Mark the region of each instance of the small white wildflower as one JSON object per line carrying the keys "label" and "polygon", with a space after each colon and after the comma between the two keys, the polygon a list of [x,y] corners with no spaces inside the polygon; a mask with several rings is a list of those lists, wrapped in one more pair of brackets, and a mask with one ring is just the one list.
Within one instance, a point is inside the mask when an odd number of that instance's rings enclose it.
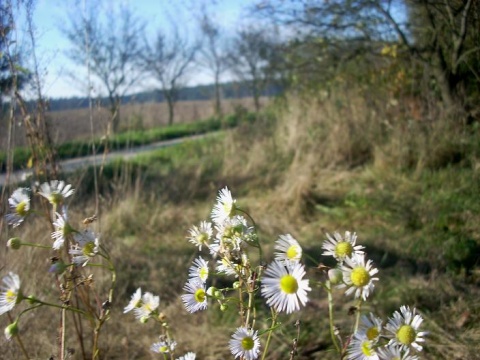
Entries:
{"label": "small white wildflower", "polygon": [[198,257],[200,258],[195,259],[192,266],[190,267],[189,271],[189,275],[190,279],[198,280],[204,283],[205,283],[208,278],[209,273],[208,262],[206,261],[201,257]]}
{"label": "small white wildflower", "polygon": [[301,260],[302,254],[302,249],[298,241],[289,234],[280,235],[278,240],[276,241],[275,248],[277,251],[275,254],[275,259],[282,262],[291,263],[297,263]]}
{"label": "small white wildflower", "polygon": [[356,299],[362,297],[365,301],[374,288],[374,283],[372,282],[379,280],[374,275],[378,273],[378,269],[373,268],[371,259],[365,262],[365,254],[355,254],[355,252],[351,258],[345,258],[345,262],[340,266],[343,273],[344,284],[337,285],[341,288],[347,287],[346,294],[347,295],[354,293]]}
{"label": "small white wildflower", "polygon": [[0,315],[1,315],[13,309],[19,302],[23,300],[23,295],[21,291],[21,284],[19,276],[13,272],[9,272],[2,280],[3,284],[0,288]]}
{"label": "small white wildflower", "polygon": [[213,234],[212,223],[205,221],[201,221],[198,227],[194,225],[189,231],[189,235],[187,238],[190,242],[198,247],[201,252],[202,246],[208,246]]}
{"label": "small white wildflower", "polygon": [[5,215],[6,220],[9,225],[16,227],[20,225],[24,220],[30,212],[30,197],[28,188],[17,188],[12,194],[8,200],[10,208],[12,212]]}
{"label": "small white wildflower", "polygon": [[142,302],[142,299],[141,288],[138,288],[135,293],[131,296],[131,299],[127,306],[124,309],[124,313],[126,313],[136,308],[141,306]]}
{"label": "small white wildflower", "polygon": [[419,343],[425,342],[424,336],[426,336],[428,332],[418,331],[424,319],[420,315],[416,313],[416,309],[411,310],[409,306],[401,306],[400,311],[395,311],[393,315],[389,320],[385,328],[389,333],[390,340],[388,345],[396,345],[400,347],[404,350],[410,347],[410,346],[414,348],[418,351],[422,351],[423,347]]}
{"label": "small white wildflower", "polygon": [[230,190],[226,187],[220,190],[216,200],[218,202],[214,206],[211,215],[213,221],[216,225],[223,223],[227,219],[233,216],[235,211],[235,206],[236,200],[232,196]]}
{"label": "small white wildflower", "polygon": [[257,332],[252,329],[248,329],[244,327],[239,327],[232,336],[229,342],[230,351],[236,358],[240,357],[241,359],[248,360],[254,360],[258,358],[260,351],[260,341]]}
{"label": "small white wildflower", "polygon": [[356,245],[356,240],[357,238],[356,233],[352,233],[346,230],[344,238],[337,231],[333,235],[327,234],[327,240],[323,244],[321,248],[325,250],[321,255],[329,256],[333,256],[337,261],[342,262],[347,258],[352,256],[355,254],[363,254],[364,247],[360,245]]}
{"label": "small white wildflower", "polygon": [[62,203],[66,198],[70,196],[74,193],[74,189],[72,189],[72,184],[66,184],[64,181],[52,180],[50,182],[46,182],[41,185],[40,186],[39,194],[46,198],[51,204],[56,206]]}
{"label": "small white wildflower", "polygon": [[196,280],[190,280],[185,284],[184,289],[187,293],[182,295],[181,296],[184,305],[188,312],[192,313],[196,312],[200,310],[205,310],[207,307],[207,296],[206,291],[205,284],[200,281]]}
{"label": "small white wildflower", "polygon": [[262,280],[261,294],[267,299],[267,305],[271,306],[280,312],[285,310],[287,314],[300,310],[300,303],[303,307],[308,301],[307,292],[311,290],[308,279],[302,279],[305,275],[305,270],[303,265],[299,263],[290,266],[286,266],[278,261],[275,261],[268,265]]}
{"label": "small white wildflower", "polygon": [[87,229],[80,233],[75,233],[74,238],[77,243],[73,245],[69,251],[73,258],[74,265],[80,265],[85,266],[91,258],[92,258],[98,253],[99,249],[99,239],[93,231]]}
{"label": "small white wildflower", "polygon": [[156,296],[149,292],[146,292],[142,297],[141,301],[138,303],[137,301],[137,306],[133,308],[134,313],[136,318],[141,321],[145,321],[152,316],[159,306],[160,302],[160,297]]}

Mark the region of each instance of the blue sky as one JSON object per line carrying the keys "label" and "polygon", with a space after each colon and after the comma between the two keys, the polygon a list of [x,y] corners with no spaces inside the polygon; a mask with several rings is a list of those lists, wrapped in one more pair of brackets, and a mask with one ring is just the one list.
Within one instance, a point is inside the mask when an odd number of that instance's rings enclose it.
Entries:
{"label": "blue sky", "polygon": [[[60,30],[62,22],[68,21],[70,8],[79,0],[37,0],[33,18],[34,22],[37,48],[36,53],[40,67],[40,71],[43,81],[43,91],[46,96],[52,98],[78,96],[85,96],[84,91],[67,75],[70,71],[80,72],[84,69],[75,69],[65,54],[70,45],[68,41]],[[187,27],[194,23],[193,17],[199,13],[202,6],[208,4],[220,25],[228,31],[241,22],[243,18],[242,7],[255,1],[253,0],[221,0],[214,2],[205,0],[203,5],[201,0],[97,0],[107,9],[126,4],[148,23],[148,32],[154,33],[162,24],[166,24],[172,20],[176,21]],[[210,79],[205,75],[200,74],[190,80],[190,85],[201,83],[209,83]],[[85,1],[97,1],[95,0],[80,0],[80,5]]]}

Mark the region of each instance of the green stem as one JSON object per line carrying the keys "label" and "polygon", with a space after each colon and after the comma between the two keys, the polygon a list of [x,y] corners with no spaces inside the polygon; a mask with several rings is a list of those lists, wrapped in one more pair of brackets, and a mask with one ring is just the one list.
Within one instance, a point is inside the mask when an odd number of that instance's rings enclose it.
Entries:
{"label": "green stem", "polygon": [[42,245],[33,243],[21,242],[21,246],[25,246],[36,247],[40,248],[49,249],[51,250],[53,248],[50,246]]}
{"label": "green stem", "polygon": [[363,299],[359,298],[356,313],[356,319],[354,327],[353,333],[354,335],[357,331],[359,326],[361,311],[362,300]]}
{"label": "green stem", "polygon": [[334,319],[333,310],[333,298],[331,289],[331,285],[329,280],[327,280],[325,284],[325,288],[327,289],[328,297],[329,319],[330,332],[332,340],[333,343],[335,347],[339,354],[341,354],[341,349],[338,343],[335,333]]}
{"label": "green stem", "polygon": [[276,324],[277,312],[271,308],[272,316],[272,323],[270,328],[268,331],[268,335],[267,340],[265,346],[264,352],[263,352],[261,360],[265,360],[271,340],[273,332],[274,329]]}
{"label": "green stem", "polygon": [[[20,347],[23,354],[27,360],[30,359],[27,352],[22,340],[19,334],[16,334],[16,336],[14,336],[17,342]],[[13,319],[10,313],[11,312],[7,312],[8,317],[10,321],[10,323],[13,323]],[[20,316],[23,312],[16,318],[15,322],[18,322]]]}
{"label": "green stem", "polygon": [[[60,305],[50,303],[34,298],[36,299],[30,299],[33,301],[41,305],[50,306],[55,308],[59,308],[59,309],[72,311],[83,315],[88,317],[90,315],[89,314],[79,309],[73,307]],[[34,308],[30,308],[28,309],[32,309]]]}

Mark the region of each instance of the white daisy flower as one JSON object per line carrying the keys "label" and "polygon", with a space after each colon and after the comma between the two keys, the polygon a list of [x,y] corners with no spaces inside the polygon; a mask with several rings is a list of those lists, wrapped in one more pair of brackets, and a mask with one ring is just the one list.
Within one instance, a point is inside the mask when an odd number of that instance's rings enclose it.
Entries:
{"label": "white daisy flower", "polygon": [[198,227],[194,225],[189,231],[189,235],[187,238],[190,242],[199,247],[200,252],[203,245],[208,246],[213,234],[212,225],[211,223],[206,221],[201,221]]}
{"label": "white daisy flower", "polygon": [[198,280],[204,283],[205,283],[208,278],[209,273],[208,262],[206,261],[201,257],[195,259],[192,266],[190,267],[189,271],[189,275],[190,279],[194,280]]}
{"label": "white daisy flower", "polygon": [[300,310],[300,303],[303,307],[308,301],[307,292],[311,290],[308,279],[302,280],[305,274],[305,270],[303,265],[299,263],[294,264],[290,266],[286,266],[278,261],[275,261],[268,265],[262,280],[261,294],[267,299],[267,305],[272,306],[277,312],[286,311],[287,314]]}
{"label": "white daisy flower", "polygon": [[137,302],[137,306],[133,310],[136,318],[140,320],[140,321],[144,321],[151,317],[152,314],[156,311],[159,306],[160,302],[160,297],[156,296],[149,292],[146,292],[142,297],[140,302]]}
{"label": "white daisy flower", "polygon": [[212,219],[215,224],[221,224],[227,219],[233,216],[235,211],[235,206],[236,200],[232,198],[231,191],[226,187],[220,190],[216,200],[218,202],[214,206],[213,211],[212,209],[211,215]]}
{"label": "white daisy flower", "polygon": [[74,265],[80,265],[85,266],[91,258],[97,254],[99,250],[99,239],[92,230],[88,230],[82,232],[74,234],[74,238],[77,243],[73,245],[69,251],[73,258]]}
{"label": "white daisy flower", "polygon": [[225,252],[232,253],[230,252],[240,251],[245,244],[251,241],[254,234],[253,227],[249,227],[246,220],[243,216],[238,215],[227,219],[220,224],[214,225],[217,232],[215,243],[220,245],[220,252]]}
{"label": "white daisy flower", "polygon": [[51,235],[54,240],[53,246],[52,246],[54,250],[58,250],[64,245],[65,239],[67,235],[72,233],[73,229],[69,224],[66,210],[64,210],[63,215],[56,213],[56,219],[53,223],[54,228],[55,226],[55,231]]}
{"label": "white daisy flower", "polygon": [[365,301],[374,288],[374,284],[373,281],[377,281],[379,279],[373,276],[378,273],[378,269],[373,268],[371,259],[365,263],[365,254],[356,254],[355,252],[351,258],[346,258],[340,268],[343,273],[344,284],[337,285],[340,288],[349,287],[346,291],[346,295],[355,294],[355,298],[363,298]]}
{"label": "white daisy flower", "polygon": [[410,353],[410,349],[403,350],[402,347],[401,347],[394,345],[387,345],[383,347],[382,347],[377,350],[379,357],[380,360],[419,360],[418,356],[408,354]]}
{"label": "white daisy flower", "polygon": [[19,226],[30,212],[30,197],[28,188],[17,188],[12,194],[8,200],[10,208],[13,211],[5,216],[8,225],[15,227]]}
{"label": "white daisy flower", "polygon": [[23,300],[23,295],[21,292],[21,285],[19,276],[15,273],[9,272],[2,280],[3,284],[0,288],[0,315],[1,315],[13,309],[15,306],[17,304]]}
{"label": "white daisy flower", "polygon": [[302,249],[300,245],[297,240],[293,238],[289,233],[285,235],[280,235],[278,240],[276,241],[275,248],[278,252],[275,253],[275,259],[281,262],[290,263],[296,263],[300,261],[302,256]]}
{"label": "white daisy flower", "polygon": [[383,327],[381,318],[376,317],[372,312],[367,315],[363,314],[361,317],[359,327],[357,333],[362,334],[369,340],[376,344],[382,332]]}
{"label": "white daisy flower", "polygon": [[376,352],[371,341],[363,334],[356,333],[353,337],[349,344],[347,351],[347,360],[379,360],[378,354]]}
{"label": "white daisy flower", "polygon": [[66,198],[70,196],[74,193],[74,189],[72,189],[72,184],[66,184],[64,181],[52,180],[50,182],[46,182],[40,185],[40,189],[39,194],[46,198],[52,205],[58,205],[63,202]]}
{"label": "white daisy flower", "polygon": [[195,280],[190,280],[184,285],[184,290],[188,293],[181,296],[184,305],[188,312],[192,313],[196,312],[200,310],[205,310],[207,307],[207,296],[205,286],[201,281]]}
{"label": "white daisy flower", "polygon": [[196,354],[192,352],[189,352],[184,355],[176,359],[177,360],[195,360],[196,358]]}
{"label": "white daisy flower", "polygon": [[138,288],[135,293],[131,296],[131,299],[127,306],[124,309],[124,313],[126,313],[136,308],[140,307],[142,303],[142,299],[141,288]]}
{"label": "white daisy flower", "polygon": [[166,354],[169,353],[173,352],[177,344],[176,341],[166,340],[165,340],[155,343],[150,347],[153,352]]}
{"label": "white daisy flower", "polygon": [[326,239],[321,248],[325,250],[321,255],[328,256],[333,256],[337,261],[342,262],[347,258],[355,254],[363,254],[364,247],[360,245],[355,245],[357,237],[356,233],[352,233],[346,230],[344,238],[337,231],[333,235],[327,234],[327,241]]}
{"label": "white daisy flower", "polygon": [[244,360],[253,360],[258,358],[260,351],[260,341],[257,332],[252,329],[248,329],[244,327],[239,327],[232,336],[229,342],[230,351],[235,357],[235,358],[239,357]]}
{"label": "white daisy flower", "polygon": [[428,332],[418,331],[424,319],[420,315],[416,313],[416,309],[411,310],[408,306],[400,306],[400,312],[395,311],[392,318],[389,319],[385,327],[385,328],[389,333],[391,340],[389,341],[389,345],[396,345],[406,350],[410,346],[420,351],[424,348],[418,343],[425,342],[424,336],[426,336]]}

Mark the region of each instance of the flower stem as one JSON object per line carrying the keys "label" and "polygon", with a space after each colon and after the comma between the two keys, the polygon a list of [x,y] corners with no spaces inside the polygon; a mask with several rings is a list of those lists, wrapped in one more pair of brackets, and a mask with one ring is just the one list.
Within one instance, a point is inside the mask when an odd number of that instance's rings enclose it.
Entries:
{"label": "flower stem", "polygon": [[268,335],[267,340],[265,346],[264,352],[263,352],[261,360],[265,360],[271,340],[273,332],[274,329],[276,324],[277,312],[271,308],[272,316],[272,323],[270,328],[268,331]]}
{"label": "flower stem", "polygon": [[329,280],[327,280],[325,284],[325,287],[327,291],[328,295],[329,320],[331,338],[334,345],[339,354],[341,354],[341,350],[336,337],[335,332],[334,320],[333,311],[333,298],[331,289],[331,285]]}

